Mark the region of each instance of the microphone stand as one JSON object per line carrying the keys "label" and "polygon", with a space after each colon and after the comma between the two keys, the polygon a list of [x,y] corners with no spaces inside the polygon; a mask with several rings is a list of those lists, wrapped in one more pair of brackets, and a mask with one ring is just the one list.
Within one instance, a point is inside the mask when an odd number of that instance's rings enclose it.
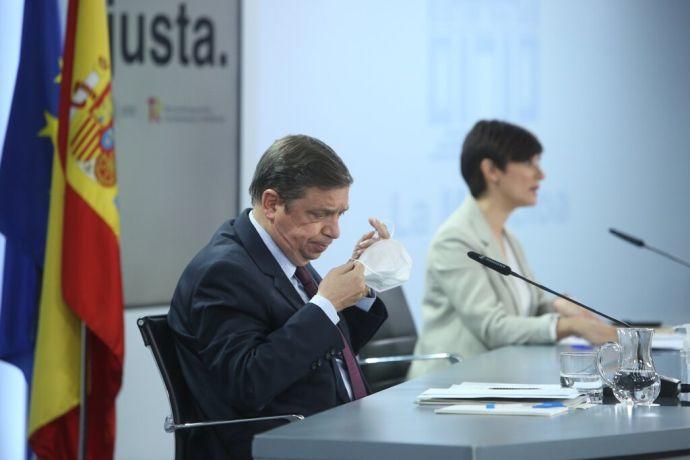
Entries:
{"label": "microphone stand", "polygon": [[562,298],[609,320],[624,327],[631,327],[629,323],[619,320],[585,305],[573,299],[559,293],[549,288],[538,283],[528,279],[520,274],[516,273],[511,270],[511,275],[521,279],[537,287],[555,295]]}
{"label": "microphone stand", "polygon": [[678,257],[668,253],[660,249],[654,247],[647,244],[642,240],[610,227],[609,232],[615,236],[632,244],[636,246],[645,248],[660,255],[688,268],[690,268],[690,263]]}
{"label": "microphone stand", "polygon": [[607,319],[623,327],[631,327],[629,323],[619,320],[601,312],[582,303],[568,297],[549,288],[531,280],[515,272],[508,266],[486,256],[477,253],[473,251],[469,251],[467,254],[470,258],[480,263],[485,266],[494,270],[506,276],[511,275],[537,287],[575,304],[581,307]]}

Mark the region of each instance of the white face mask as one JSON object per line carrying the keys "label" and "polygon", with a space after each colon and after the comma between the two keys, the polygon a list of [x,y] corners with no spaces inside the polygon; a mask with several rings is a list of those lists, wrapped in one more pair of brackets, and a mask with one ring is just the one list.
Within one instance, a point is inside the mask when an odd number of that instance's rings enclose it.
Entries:
{"label": "white face mask", "polygon": [[377,292],[382,292],[396,287],[401,285],[409,279],[412,265],[412,260],[405,248],[399,241],[391,239],[382,239],[369,247],[363,252],[357,261],[363,264],[365,268],[364,276],[366,285]]}

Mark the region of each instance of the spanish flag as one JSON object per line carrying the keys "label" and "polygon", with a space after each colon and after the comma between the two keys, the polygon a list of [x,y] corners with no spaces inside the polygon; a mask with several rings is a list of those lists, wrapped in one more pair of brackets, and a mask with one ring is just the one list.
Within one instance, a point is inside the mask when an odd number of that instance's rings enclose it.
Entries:
{"label": "spanish flag", "polygon": [[57,153],[53,161],[44,269],[39,307],[39,316],[30,409],[29,432],[31,447],[40,459],[77,459],[78,427],[80,408],[80,326],[83,321],[88,331],[87,388],[87,459],[112,459],[115,439],[115,400],[121,384],[124,350],[123,325],[123,305],[119,249],[119,223],[113,130],[113,113],[110,58],[105,0],[69,0],[58,113]]}

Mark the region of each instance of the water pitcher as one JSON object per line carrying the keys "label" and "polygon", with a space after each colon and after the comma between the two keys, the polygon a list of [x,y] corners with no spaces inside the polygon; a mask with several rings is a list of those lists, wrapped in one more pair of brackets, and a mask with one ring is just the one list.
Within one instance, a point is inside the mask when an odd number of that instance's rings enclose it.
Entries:
{"label": "water pitcher", "polygon": [[[608,342],[601,346],[597,356],[597,368],[604,382],[611,387],[615,396],[620,402],[635,405],[651,405],[660,392],[660,379],[655,369],[651,354],[651,344],[654,330],[646,328],[618,328],[617,331],[619,343]],[[618,354],[618,367],[610,380],[605,372],[602,364],[603,353],[608,349],[614,349]]]}

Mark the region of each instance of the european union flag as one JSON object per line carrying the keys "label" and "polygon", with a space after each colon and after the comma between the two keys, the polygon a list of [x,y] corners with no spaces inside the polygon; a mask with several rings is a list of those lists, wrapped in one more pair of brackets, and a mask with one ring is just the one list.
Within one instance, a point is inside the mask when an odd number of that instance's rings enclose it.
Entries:
{"label": "european union flag", "polygon": [[45,249],[52,163],[57,131],[57,109],[59,89],[60,60],[62,47],[57,0],[26,0],[24,10],[20,58],[15,88],[0,166],[0,231],[6,238],[3,284],[0,312],[0,358],[21,367],[30,385],[36,332],[38,302],[40,298],[41,278]]}

